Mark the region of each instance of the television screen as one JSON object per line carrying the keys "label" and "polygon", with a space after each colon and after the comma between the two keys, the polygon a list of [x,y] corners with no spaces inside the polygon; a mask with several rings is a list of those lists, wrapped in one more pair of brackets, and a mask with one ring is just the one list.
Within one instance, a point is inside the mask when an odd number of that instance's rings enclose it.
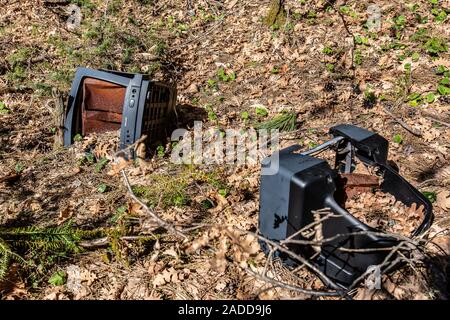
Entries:
{"label": "television screen", "polygon": [[120,129],[122,120],[122,112],[126,91],[126,87],[109,82],[92,78],[86,78],[83,83],[81,106],[82,114],[82,136],[95,132],[100,133]]}

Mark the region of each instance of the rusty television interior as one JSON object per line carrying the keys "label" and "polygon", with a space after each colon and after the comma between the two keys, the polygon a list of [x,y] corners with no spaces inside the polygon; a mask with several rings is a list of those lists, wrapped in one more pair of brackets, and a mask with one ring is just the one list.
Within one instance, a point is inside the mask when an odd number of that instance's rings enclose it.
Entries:
{"label": "rusty television interior", "polygon": [[64,134],[64,143],[66,147],[74,143],[74,138],[78,133],[83,136],[95,133],[101,133],[109,131],[120,130],[120,149],[123,149],[137,141],[143,135],[147,135],[147,147],[163,142],[170,133],[173,126],[173,113],[176,101],[176,88],[168,84],[150,80],[148,76],[140,74],[134,74],[111,71],[95,70],[84,68],[78,68],[72,86],[68,102]]}

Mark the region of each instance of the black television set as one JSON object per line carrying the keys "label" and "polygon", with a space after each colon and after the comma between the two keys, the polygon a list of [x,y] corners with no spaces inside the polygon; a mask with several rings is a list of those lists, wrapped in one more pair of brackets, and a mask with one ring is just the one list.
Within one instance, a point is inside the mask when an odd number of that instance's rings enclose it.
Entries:
{"label": "black television set", "polygon": [[64,145],[69,146],[74,143],[74,138],[77,134],[86,135],[93,133],[99,133],[120,129],[120,149],[123,149],[137,141],[143,135],[147,136],[147,145],[166,138],[172,126],[172,119],[176,102],[176,87],[169,84],[151,80],[148,75],[127,73],[107,70],[96,70],[80,67],[76,71],[68,101],[64,132]]}

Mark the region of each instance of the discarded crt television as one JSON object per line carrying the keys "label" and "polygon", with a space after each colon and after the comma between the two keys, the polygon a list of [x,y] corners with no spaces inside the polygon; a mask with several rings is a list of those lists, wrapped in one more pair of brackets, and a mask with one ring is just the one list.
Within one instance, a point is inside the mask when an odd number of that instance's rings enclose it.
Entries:
{"label": "discarded crt television", "polygon": [[[329,208],[333,216],[321,222],[321,242],[315,247],[308,242],[288,244],[288,249],[309,259],[324,275],[344,288],[348,288],[365,273],[370,266],[380,265],[391,251],[382,249],[392,248],[400,242],[396,238],[369,226],[360,221],[338,204],[336,194],[339,174],[353,172],[355,157],[366,165],[374,167],[382,179],[380,186],[381,191],[392,195],[398,200],[409,206],[414,203],[424,206],[424,219],[412,235],[419,235],[429,228],[433,219],[432,206],[428,199],[403,178],[387,163],[388,149],[388,141],[380,135],[352,125],[339,125],[330,129],[333,139],[311,150],[301,153],[295,153],[301,147],[297,145],[279,151],[279,170],[275,175],[261,175],[259,230],[262,236],[278,242],[290,237],[295,240],[312,240],[301,234],[302,229],[315,221],[313,212],[323,208]],[[326,160],[312,156],[328,148],[335,148],[336,154],[334,169]],[[287,264],[294,265],[299,262],[286,255],[278,254]],[[261,163],[265,166],[271,166],[273,160],[271,156]],[[269,248],[262,242],[263,249],[269,253]]]}
{"label": "discarded crt television", "polygon": [[148,142],[152,143],[167,136],[176,101],[176,88],[171,85],[151,80],[147,75],[101,70],[95,70],[84,68],[78,68],[72,86],[68,101],[64,132],[64,143],[66,147],[72,144],[77,134],[86,135],[92,133],[98,133],[120,129],[120,150],[132,144],[145,134]]}

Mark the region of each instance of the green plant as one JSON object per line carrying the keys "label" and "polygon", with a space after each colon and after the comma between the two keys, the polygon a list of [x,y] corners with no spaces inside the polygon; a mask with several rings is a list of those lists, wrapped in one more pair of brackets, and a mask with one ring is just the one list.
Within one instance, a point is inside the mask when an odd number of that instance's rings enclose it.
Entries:
{"label": "green plant", "polygon": [[326,69],[331,73],[334,72],[335,68],[335,65],[331,63],[327,63],[326,65]]}
{"label": "green plant", "polygon": [[83,138],[81,134],[76,134],[73,139],[74,141],[79,142],[83,140]]}
{"label": "green plant", "polygon": [[377,98],[374,92],[369,89],[371,88],[367,88],[364,92],[364,106],[369,108],[373,107],[376,103],[377,102]]}
{"label": "green plant", "polygon": [[332,48],[328,46],[327,46],[323,48],[322,52],[327,55],[333,55],[334,52]]}
{"label": "green plant", "polygon": [[156,150],[158,158],[159,157],[164,157],[165,153],[165,149],[164,146],[160,145],[159,145]]}
{"label": "green plant", "polygon": [[49,278],[48,282],[54,286],[60,286],[65,284],[66,282],[66,273],[63,271],[57,271]]}
{"label": "green plant", "polygon": [[433,203],[437,200],[437,196],[435,192],[434,192],[425,191],[421,193],[424,195],[431,203]]}
{"label": "green plant", "polygon": [[447,77],[450,77],[450,73],[445,66],[441,65],[440,65],[436,68],[435,72],[437,75],[441,75],[442,74]]}
{"label": "green plant", "polygon": [[362,63],[362,55],[360,50],[355,50],[354,59],[356,65],[361,65]]}
{"label": "green plant", "polygon": [[[82,250],[77,243],[82,239],[99,235],[97,231],[84,231],[72,228],[70,222],[61,226],[42,228],[34,226],[17,228],[0,228],[0,280],[6,276],[10,263],[14,261],[19,263],[22,267],[34,267],[39,266],[44,267],[53,262],[51,257],[65,255],[69,253],[77,253]],[[26,254],[26,258],[20,254],[22,253]]]}
{"label": "green plant", "polygon": [[437,55],[442,52],[446,52],[448,51],[447,42],[445,39],[437,37],[432,37],[427,40],[423,46],[423,47],[426,51],[428,53],[431,55]]}
{"label": "green plant", "polygon": [[437,89],[437,90],[441,95],[445,96],[450,94],[450,87],[448,87],[444,85],[439,85]]}
{"label": "green plant", "polygon": [[148,201],[150,206],[155,206],[159,203],[165,208],[172,206],[182,206],[187,204],[189,200],[188,196],[185,193],[185,188],[188,186],[187,177],[183,176],[176,179],[172,182],[168,182],[168,176],[164,175],[153,175],[152,177],[154,182],[152,186],[133,186],[133,192],[138,196],[144,198]]}
{"label": "green plant", "polygon": [[432,15],[434,16],[434,20],[439,23],[444,22],[447,18],[447,14],[445,10],[441,10],[437,8],[433,8],[431,11]]}
{"label": "green plant", "polygon": [[128,210],[128,206],[124,205],[117,208],[115,214],[111,217],[110,221],[113,223],[117,223],[118,221],[122,219],[122,217],[126,214]]}
{"label": "green plant", "polygon": [[28,60],[32,55],[34,50],[30,48],[22,48],[7,56],[6,59],[12,68],[13,67],[26,63]]}
{"label": "green plant", "polygon": [[16,173],[20,174],[20,173],[24,171],[26,167],[25,166],[23,163],[19,162],[15,165],[15,169]]}
{"label": "green plant", "polygon": [[356,35],[355,38],[355,43],[359,45],[369,45],[368,39],[367,37],[359,36],[361,35]]}
{"label": "green plant", "polygon": [[395,143],[400,144],[403,142],[403,139],[401,135],[400,134],[396,134],[395,136],[394,134],[393,140]]}
{"label": "green plant", "polygon": [[20,65],[15,65],[12,70],[6,73],[6,79],[12,82],[20,82],[24,80],[27,76],[26,68],[24,66]]}
{"label": "green plant", "polygon": [[281,72],[280,68],[276,66],[274,66],[271,70],[270,72],[273,74],[277,74]]}
{"label": "green plant", "polygon": [[266,117],[268,115],[268,111],[267,110],[264,106],[258,105],[257,107],[256,105],[255,111],[256,115],[263,117]]}
{"label": "green plant", "polygon": [[217,72],[218,79],[224,82],[233,81],[236,79],[236,75],[234,71],[226,72],[225,72],[224,68],[219,68]]}
{"label": "green plant", "polygon": [[417,62],[420,58],[420,54],[416,52],[414,52],[411,57],[411,58],[413,62]]}
{"label": "green plant", "polygon": [[405,16],[403,15],[401,15],[394,18],[394,22],[397,28],[402,29],[405,27],[407,21]]}
{"label": "green plant", "polygon": [[216,113],[214,111],[212,107],[212,105],[208,104],[206,106],[205,104],[205,109],[207,112],[209,122],[210,121],[217,121],[218,117]]}
{"label": "green plant", "polygon": [[422,97],[420,93],[412,92],[407,98],[408,102],[409,100],[409,105],[413,107],[417,107],[421,102],[422,101]]}
{"label": "green plant", "polygon": [[106,184],[102,183],[98,186],[97,190],[99,193],[103,193],[107,191],[108,187]]}
{"label": "green plant", "polygon": [[168,47],[167,43],[163,40],[158,40],[156,45],[155,52],[159,57],[163,56],[166,52],[168,48]]}
{"label": "green plant", "polygon": [[226,189],[219,189],[218,192],[218,194],[224,197],[226,197],[228,194],[228,190]]}
{"label": "green plant", "polygon": [[259,129],[258,130],[262,129],[271,130],[273,129],[281,131],[292,131],[296,129],[296,125],[297,113],[291,112],[286,112],[271,119],[265,122],[255,125],[255,129]]}
{"label": "green plant", "polygon": [[405,71],[410,72],[411,72],[412,67],[411,63],[405,63],[404,67]]}
{"label": "green plant", "polygon": [[339,11],[344,14],[348,15],[353,18],[356,19],[358,16],[358,14],[353,10],[349,7],[345,5],[341,6],[340,5]]}
{"label": "green plant", "polygon": [[100,172],[104,169],[104,167],[111,161],[106,158],[101,158],[97,163],[95,167],[95,172],[99,173]]}
{"label": "green plant", "polygon": [[428,93],[425,97],[425,99],[427,102],[428,103],[433,103],[435,100],[435,95],[432,93]]}
{"label": "green plant", "polygon": [[246,120],[248,120],[250,117],[249,113],[246,111],[245,111],[241,113],[241,119]]}
{"label": "green plant", "polygon": [[0,101],[0,114],[8,114],[10,111],[7,107],[5,103],[2,101]]}
{"label": "green plant", "polygon": [[212,88],[217,88],[217,83],[216,81],[212,79],[208,79],[207,82],[208,86]]}
{"label": "green plant", "polygon": [[447,86],[450,85],[450,81],[448,77],[444,77],[439,83],[439,84]]}

